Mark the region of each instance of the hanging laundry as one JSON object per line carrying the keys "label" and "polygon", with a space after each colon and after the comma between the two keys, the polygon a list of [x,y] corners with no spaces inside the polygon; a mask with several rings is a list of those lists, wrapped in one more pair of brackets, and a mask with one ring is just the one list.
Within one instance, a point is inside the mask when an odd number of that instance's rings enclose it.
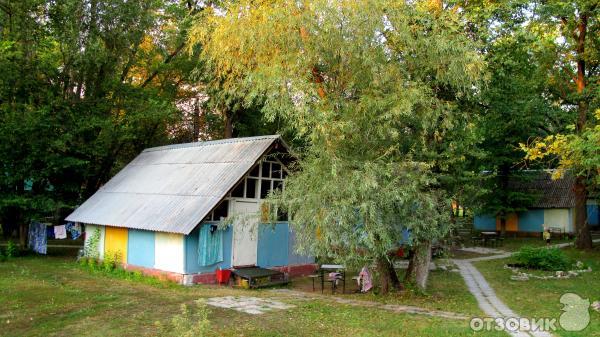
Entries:
{"label": "hanging laundry", "polygon": [[77,239],[81,234],[81,227],[79,223],[68,222],[65,224],[66,232],[70,234],[70,235],[73,240]]}
{"label": "hanging laundry", "polygon": [[358,277],[358,284],[360,288],[361,292],[365,293],[367,292],[373,287],[371,274],[366,266],[364,266],[361,270]]}
{"label": "hanging laundry", "polygon": [[55,226],[54,229],[54,235],[56,239],[65,239],[67,238],[66,229],[65,225],[61,225],[59,226]]}
{"label": "hanging laundry", "polygon": [[81,236],[82,232],[81,226],[79,223],[75,223],[71,229],[70,230],[71,236],[73,240],[75,240],[79,238]]}
{"label": "hanging laundry", "polygon": [[28,238],[29,244],[28,242],[28,247],[38,254],[47,254],[47,229],[45,224],[40,223],[36,222],[32,222],[29,227]]}
{"label": "hanging laundry", "polygon": [[205,224],[201,226],[199,233],[199,237],[198,254],[199,258],[198,262],[200,266],[209,266],[217,263],[223,261],[223,231],[216,228],[216,225]]}
{"label": "hanging laundry", "polygon": [[54,236],[54,230],[53,226],[46,226],[47,236],[48,239],[52,239],[56,238]]}

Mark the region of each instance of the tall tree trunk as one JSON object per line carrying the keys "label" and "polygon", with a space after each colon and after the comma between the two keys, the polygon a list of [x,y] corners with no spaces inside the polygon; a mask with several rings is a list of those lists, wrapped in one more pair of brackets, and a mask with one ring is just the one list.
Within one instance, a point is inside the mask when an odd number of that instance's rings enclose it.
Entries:
{"label": "tall tree trunk", "polygon": [[391,261],[383,256],[377,259],[376,263],[376,267],[378,272],[380,285],[380,290],[382,294],[386,294],[392,289],[399,289],[400,283],[395,270]]}
{"label": "tall tree trunk", "polygon": [[404,282],[406,283],[410,283],[414,282],[415,278],[415,252],[414,248],[411,248],[408,253],[409,255],[409,262],[404,278]]}
{"label": "tall tree trunk", "polygon": [[504,238],[506,231],[506,216],[505,214],[501,214],[500,219],[500,226],[501,234]]}
{"label": "tall tree trunk", "polygon": [[394,265],[393,260],[389,260],[388,263],[388,269],[390,276],[390,280],[391,284],[394,289],[400,289],[401,286],[400,283],[398,276],[394,267]]}
{"label": "tall tree trunk", "polygon": [[224,124],[225,122],[224,129],[224,138],[233,138],[233,118],[232,113],[226,110],[225,110],[223,114],[224,116]]}
{"label": "tall tree trunk", "polygon": [[575,223],[576,239],[575,246],[579,249],[592,249],[592,242],[587,219],[587,190],[585,184],[585,177],[577,176],[574,185],[575,199]]}
{"label": "tall tree trunk", "polygon": [[420,290],[424,291],[426,290],[429,273],[429,268],[431,260],[431,253],[432,245],[431,241],[427,240],[419,243],[415,248],[415,281],[417,286]]}
{"label": "tall tree trunk", "polygon": [[197,98],[194,102],[194,106],[192,120],[192,142],[196,142],[199,141],[200,129],[200,106],[199,99]]}
{"label": "tall tree trunk", "polygon": [[380,290],[382,294],[387,294],[389,291],[391,284],[391,276],[387,265],[388,263],[387,259],[384,257],[379,257],[377,260],[377,269],[379,278],[380,286]]}
{"label": "tall tree trunk", "polygon": [[[578,57],[577,64],[577,73],[575,81],[577,88],[577,92],[580,96],[578,99],[578,117],[576,125],[576,131],[579,135],[583,132],[586,126],[589,107],[585,97],[580,97],[583,95],[586,88],[585,60],[583,56],[585,52],[585,43],[588,21],[587,15],[585,13],[581,15],[577,28],[577,34],[576,38],[577,42],[576,52]],[[592,245],[591,237],[587,221],[587,194],[586,177],[581,175],[576,177],[574,186],[575,198],[575,229],[577,237],[575,245],[579,249],[590,249]]]}
{"label": "tall tree trunk", "polygon": [[19,226],[19,240],[20,248],[23,250],[27,248],[27,244],[28,244],[27,240],[28,238],[28,229],[29,227],[27,223],[23,222],[21,222]]}

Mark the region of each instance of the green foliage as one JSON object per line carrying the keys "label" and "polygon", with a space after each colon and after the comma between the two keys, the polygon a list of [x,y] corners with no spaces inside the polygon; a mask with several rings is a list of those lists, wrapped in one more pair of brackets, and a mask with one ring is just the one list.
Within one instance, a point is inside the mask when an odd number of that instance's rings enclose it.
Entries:
{"label": "green foliage", "polygon": [[208,318],[209,311],[205,304],[198,300],[196,302],[196,307],[194,311],[190,310],[189,306],[185,304],[181,304],[180,309],[180,313],[172,317],[168,325],[165,325],[160,322],[154,322],[160,335],[171,336],[194,337],[199,337],[208,336],[210,325]]}
{"label": "green foliage", "polygon": [[197,57],[179,57],[190,19],[198,9],[190,2],[123,0],[95,1],[70,0],[58,1],[23,0],[0,5],[0,143],[0,216],[5,227],[28,222],[26,218],[53,215],[57,209],[73,207],[93,193],[114,173],[145,147],[171,142],[170,130],[183,121],[175,104],[197,94],[189,86],[189,75]]}
{"label": "green foliage", "polygon": [[7,258],[17,257],[19,254],[19,250],[18,245],[17,245],[12,241],[8,241],[8,243],[5,252]]}
{"label": "green foliage", "polygon": [[104,257],[102,261],[101,267],[105,272],[109,272],[113,271],[119,267],[122,260],[122,252],[120,251],[113,252],[111,251],[106,251],[104,255]]}
{"label": "green foliage", "polygon": [[225,15],[212,15],[208,25],[198,23],[192,30],[191,40],[202,45],[204,56],[227,82],[246,92],[247,98],[265,97],[263,112],[273,120],[279,116],[305,146],[298,153],[300,159],[296,172],[287,180],[285,190],[271,198],[271,210],[286,209],[297,233],[299,250],[357,266],[387,257],[387,252],[397,246],[402,239],[402,229],[410,229],[413,243],[443,237],[449,230],[449,200],[460,188],[457,182],[464,178],[462,187],[470,185],[464,168],[476,141],[471,120],[459,107],[458,101],[472,96],[484,65],[475,47],[464,34],[459,17],[446,11],[434,17],[420,6],[394,1],[318,1],[303,3],[288,1],[230,1],[225,4]]}
{"label": "green foliage", "polygon": [[7,258],[4,254],[2,249],[0,249],[0,262],[4,262],[8,259]]}
{"label": "green foliage", "polygon": [[564,270],[562,271],[568,270],[571,265],[571,262],[565,253],[561,249],[557,248],[536,247],[524,246],[517,252],[512,255],[517,264],[526,268],[553,271]]}
{"label": "green foliage", "polygon": [[99,245],[101,237],[101,232],[99,228],[96,228],[91,235],[87,238],[86,239],[84,249],[84,256],[89,258],[92,259],[98,259],[99,257]]}

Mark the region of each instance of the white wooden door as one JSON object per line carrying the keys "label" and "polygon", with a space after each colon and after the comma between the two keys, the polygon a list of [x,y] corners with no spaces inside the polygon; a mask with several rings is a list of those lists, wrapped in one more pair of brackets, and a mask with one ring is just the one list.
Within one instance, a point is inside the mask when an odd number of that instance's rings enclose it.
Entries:
{"label": "white wooden door", "polygon": [[233,242],[232,265],[236,266],[257,265],[257,253],[259,210],[259,206],[258,202],[248,201],[244,201],[234,200],[232,213],[235,218],[233,232]]}

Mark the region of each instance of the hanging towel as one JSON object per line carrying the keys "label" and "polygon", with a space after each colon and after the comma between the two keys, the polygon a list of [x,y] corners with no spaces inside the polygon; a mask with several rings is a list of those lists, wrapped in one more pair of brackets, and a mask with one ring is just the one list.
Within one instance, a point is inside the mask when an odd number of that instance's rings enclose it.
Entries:
{"label": "hanging towel", "polygon": [[78,239],[81,235],[82,233],[81,226],[79,223],[75,223],[73,227],[71,228],[70,232],[73,240],[74,240]]}
{"label": "hanging towel", "polygon": [[51,226],[46,226],[47,234],[47,238],[50,239],[54,239],[54,228]]}
{"label": "hanging towel", "polygon": [[36,222],[32,222],[29,227],[28,238],[29,244],[28,242],[28,247],[32,249],[35,252],[39,254],[47,254],[47,232],[46,225],[41,223]]}
{"label": "hanging towel", "polygon": [[217,263],[223,261],[223,230],[211,229],[211,227],[215,225],[205,224],[200,226],[199,237],[198,254],[199,258],[198,262],[200,266],[209,266]]}
{"label": "hanging towel", "polygon": [[66,229],[65,225],[61,225],[59,226],[55,226],[54,229],[54,234],[56,239],[66,239],[67,237],[66,233]]}
{"label": "hanging towel", "polygon": [[362,284],[361,291],[361,292],[365,293],[367,292],[373,287],[371,274],[366,266],[364,266],[361,270],[359,274],[359,277],[358,282],[360,287]]}
{"label": "hanging towel", "polygon": [[66,232],[69,233],[70,233],[71,238],[74,240],[78,238],[81,234],[81,228],[79,223],[76,224],[72,222],[68,222],[65,224]]}

